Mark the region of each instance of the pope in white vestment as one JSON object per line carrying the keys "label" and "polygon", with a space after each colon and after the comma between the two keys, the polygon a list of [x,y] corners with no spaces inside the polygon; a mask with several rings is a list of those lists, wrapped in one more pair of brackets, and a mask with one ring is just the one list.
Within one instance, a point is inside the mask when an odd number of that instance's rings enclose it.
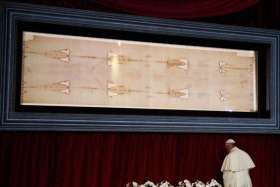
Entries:
{"label": "pope in white vestment", "polygon": [[251,179],[249,174],[249,170],[255,167],[255,165],[250,156],[244,151],[235,146],[235,141],[231,139],[230,139],[226,141],[226,148],[229,153],[228,154],[225,158],[221,168],[221,170],[223,174],[224,187],[252,187],[252,184]]}

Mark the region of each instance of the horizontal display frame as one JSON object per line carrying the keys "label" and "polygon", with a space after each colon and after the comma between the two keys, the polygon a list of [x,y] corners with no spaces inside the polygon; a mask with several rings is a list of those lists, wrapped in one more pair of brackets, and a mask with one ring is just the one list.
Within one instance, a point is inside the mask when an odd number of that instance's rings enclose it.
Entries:
{"label": "horizontal display frame", "polygon": [[[3,31],[1,37],[1,109],[1,129],[6,130],[63,130],[116,131],[175,132],[238,132],[279,133],[279,123],[278,118],[279,114],[279,89],[277,85],[279,84],[278,68],[279,58],[279,31],[240,27],[238,27],[210,24],[150,18],[79,10],[13,3],[1,3],[1,24]],[[54,24],[64,27],[70,26],[75,27],[107,29],[140,33],[151,33],[157,35],[175,36],[192,38],[216,40],[229,42],[232,41],[237,41],[245,44],[249,42],[269,46],[266,53],[270,55],[266,59],[269,66],[266,79],[268,92],[266,97],[269,115],[261,116],[225,116],[217,114],[212,116],[204,115],[196,115],[172,114],[157,112],[152,115],[143,113],[135,113],[127,111],[129,113],[99,112],[100,113],[84,112],[76,113],[72,111],[67,112],[59,111],[54,112],[30,110],[17,110],[15,97],[16,93],[16,80],[18,57],[14,55],[18,48],[18,38],[13,37],[17,32],[19,22],[28,22],[46,24]]]}

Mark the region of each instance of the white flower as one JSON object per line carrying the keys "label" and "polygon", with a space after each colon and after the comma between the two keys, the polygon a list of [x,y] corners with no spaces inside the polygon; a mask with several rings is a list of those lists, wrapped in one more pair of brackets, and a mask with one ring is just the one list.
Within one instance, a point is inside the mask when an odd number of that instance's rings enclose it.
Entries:
{"label": "white flower", "polygon": [[173,185],[172,185],[167,181],[162,181],[159,185],[159,187],[173,187]]}
{"label": "white flower", "polygon": [[[153,183],[154,182],[148,181],[144,183],[143,187],[158,187]],[[142,187],[141,185],[140,187]]]}
{"label": "white flower", "polygon": [[205,184],[201,181],[197,180],[196,182],[191,185],[194,187],[205,187]]}
{"label": "white flower", "polygon": [[139,186],[137,182],[133,181],[132,183],[132,187],[138,187]]}
{"label": "white flower", "polygon": [[192,187],[192,185],[190,181],[186,179],[182,181],[181,181],[178,183],[179,187]]}
{"label": "white flower", "polygon": [[209,182],[207,182],[206,187],[222,187],[215,179],[211,179],[211,181]]}
{"label": "white flower", "polygon": [[134,181],[133,182],[127,183],[126,187],[139,187],[138,183]]}

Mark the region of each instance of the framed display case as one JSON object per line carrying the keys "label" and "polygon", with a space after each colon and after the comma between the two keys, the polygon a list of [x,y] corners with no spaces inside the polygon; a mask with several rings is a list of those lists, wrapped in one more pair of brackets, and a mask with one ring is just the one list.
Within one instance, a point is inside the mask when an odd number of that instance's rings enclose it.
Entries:
{"label": "framed display case", "polygon": [[279,74],[279,31],[172,20],[159,19],[116,14],[13,3],[1,3],[1,129],[34,130],[70,130],[137,131],[218,132],[279,132],[278,114],[279,110]]}

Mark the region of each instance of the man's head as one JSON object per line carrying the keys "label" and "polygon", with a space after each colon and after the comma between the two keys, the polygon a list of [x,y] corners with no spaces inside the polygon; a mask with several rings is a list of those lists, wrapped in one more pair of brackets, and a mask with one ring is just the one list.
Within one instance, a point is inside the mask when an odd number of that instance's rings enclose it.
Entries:
{"label": "man's head", "polygon": [[225,147],[228,152],[230,152],[232,148],[236,147],[235,146],[235,142],[236,143],[233,139],[228,139],[225,143]]}

